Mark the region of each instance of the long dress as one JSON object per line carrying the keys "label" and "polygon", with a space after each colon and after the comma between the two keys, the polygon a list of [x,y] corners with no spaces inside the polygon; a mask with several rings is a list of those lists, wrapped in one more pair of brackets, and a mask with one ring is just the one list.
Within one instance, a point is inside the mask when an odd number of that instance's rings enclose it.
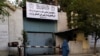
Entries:
{"label": "long dress", "polygon": [[62,56],[68,56],[69,52],[69,48],[67,40],[64,40],[62,46]]}

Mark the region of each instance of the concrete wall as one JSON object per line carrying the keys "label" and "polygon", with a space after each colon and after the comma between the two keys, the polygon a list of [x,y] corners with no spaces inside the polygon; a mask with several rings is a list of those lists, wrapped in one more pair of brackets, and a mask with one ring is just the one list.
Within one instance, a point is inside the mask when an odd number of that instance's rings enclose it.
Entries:
{"label": "concrete wall", "polygon": [[56,36],[55,40],[56,38],[55,42],[56,40],[56,47],[60,47],[58,48],[56,48],[55,51],[56,54],[61,54],[61,48],[60,50],[63,40],[61,37],[57,36]]}
{"label": "concrete wall", "polygon": [[[9,40],[8,35],[8,17],[4,17],[3,19],[0,19],[0,52],[0,56],[7,56],[8,52],[8,38]],[[0,14],[0,18],[2,17]],[[6,54],[5,55],[5,53],[6,53]]]}
{"label": "concrete wall", "polygon": [[[90,48],[88,40],[85,40],[84,34],[82,33],[78,33],[76,37],[77,38],[76,41],[69,41],[70,54],[81,53],[89,53],[90,52]],[[56,47],[61,47],[63,40],[61,37],[56,37]],[[61,52],[60,53],[61,49],[57,48],[56,48],[56,54],[60,54]]]}
{"label": "concrete wall", "polygon": [[9,35],[10,39],[9,40],[10,42],[17,41],[18,41],[21,46],[22,42],[23,39],[22,38],[23,24],[23,19],[22,8],[17,8],[16,11],[10,11],[10,15],[12,16],[9,16]]}
{"label": "concrete wall", "polygon": [[[90,47],[94,47],[94,40],[95,40],[93,36],[91,35],[89,35],[88,38],[89,43]],[[96,44],[98,44],[95,46],[100,47],[100,39],[98,39]]]}
{"label": "concrete wall", "polygon": [[[77,33],[77,34],[76,38],[77,37],[76,41],[70,41],[69,44],[70,49],[70,53],[85,53],[89,52],[89,47],[90,49],[87,39],[86,41],[83,33]],[[60,32],[68,30],[67,24],[67,20],[66,13],[64,12],[59,12],[59,16],[58,14],[59,18],[58,16],[57,27],[57,32]],[[56,47],[61,47],[63,41],[62,37],[60,37],[56,36]],[[56,54],[59,54],[60,53],[60,49],[58,48],[56,48]],[[79,51],[76,51],[77,50]]]}
{"label": "concrete wall", "polygon": [[[66,13],[64,12],[59,12],[58,15],[57,28],[57,32],[66,31],[67,29],[67,20]],[[61,37],[57,36],[56,36],[55,40],[56,38],[56,47],[60,47],[60,49],[63,41],[63,39]],[[56,50],[56,54],[61,54],[61,50],[58,48],[54,49]]]}
{"label": "concrete wall", "polygon": [[[7,38],[4,39],[7,41],[3,42],[1,42],[7,45],[5,46],[6,48],[2,50],[0,49],[0,56],[8,56],[9,53],[12,53],[14,55],[18,55],[18,51],[16,47],[8,47],[8,42],[19,42],[19,45],[22,45],[23,38],[22,37],[23,23],[22,12],[22,8],[16,8],[16,11],[13,11],[9,9],[6,9],[9,11],[10,15],[9,17],[5,17],[7,20],[7,24],[5,25],[9,26],[2,29],[7,29],[8,30],[7,33],[8,31]],[[0,43],[0,45],[3,45],[1,43]],[[0,46],[1,49],[2,46],[1,46]],[[1,25],[0,24],[0,26],[1,26]],[[0,38],[0,40],[1,40],[1,39]]]}
{"label": "concrete wall", "polygon": [[82,42],[83,53],[87,53],[91,50],[89,50],[90,48],[88,40],[86,40],[83,33],[77,33],[77,39],[75,40],[79,41],[83,41]]}
{"label": "concrete wall", "polygon": [[[9,42],[18,42],[20,46],[21,44],[22,46],[23,36],[22,38],[23,25],[23,17],[21,16],[23,16],[22,12],[22,8],[16,8],[16,11],[13,11],[9,10],[10,14],[9,19],[9,27],[8,25],[9,29]],[[10,49],[10,53],[17,54],[18,54],[18,51],[16,47],[13,48],[13,47],[8,48]]]}
{"label": "concrete wall", "polygon": [[58,15],[57,28],[57,32],[66,31],[68,29],[67,24],[67,20],[66,13],[64,12],[59,12]]}
{"label": "concrete wall", "polygon": [[69,49],[70,47],[69,51],[70,49],[70,54],[72,54],[83,53],[82,46],[82,41],[69,41]]}

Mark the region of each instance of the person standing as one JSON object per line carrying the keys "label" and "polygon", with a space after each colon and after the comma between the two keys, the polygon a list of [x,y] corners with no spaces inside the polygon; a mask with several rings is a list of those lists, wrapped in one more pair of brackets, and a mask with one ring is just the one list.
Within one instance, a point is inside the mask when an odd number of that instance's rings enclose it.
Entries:
{"label": "person standing", "polygon": [[62,56],[68,56],[69,52],[69,50],[68,41],[66,40],[64,40],[62,44]]}

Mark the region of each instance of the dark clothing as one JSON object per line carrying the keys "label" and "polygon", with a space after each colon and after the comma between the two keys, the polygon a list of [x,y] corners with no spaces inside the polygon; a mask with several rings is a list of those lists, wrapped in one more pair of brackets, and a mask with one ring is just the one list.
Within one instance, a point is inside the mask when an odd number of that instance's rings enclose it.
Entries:
{"label": "dark clothing", "polygon": [[69,48],[68,43],[65,39],[62,45],[62,56],[68,56],[69,52]]}

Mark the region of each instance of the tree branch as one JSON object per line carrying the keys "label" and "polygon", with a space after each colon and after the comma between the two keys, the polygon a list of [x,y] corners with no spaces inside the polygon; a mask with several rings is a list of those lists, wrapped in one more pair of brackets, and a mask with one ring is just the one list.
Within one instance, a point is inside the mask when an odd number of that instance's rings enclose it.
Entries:
{"label": "tree branch", "polygon": [[96,39],[96,40],[100,39],[100,37],[99,37],[97,38]]}

